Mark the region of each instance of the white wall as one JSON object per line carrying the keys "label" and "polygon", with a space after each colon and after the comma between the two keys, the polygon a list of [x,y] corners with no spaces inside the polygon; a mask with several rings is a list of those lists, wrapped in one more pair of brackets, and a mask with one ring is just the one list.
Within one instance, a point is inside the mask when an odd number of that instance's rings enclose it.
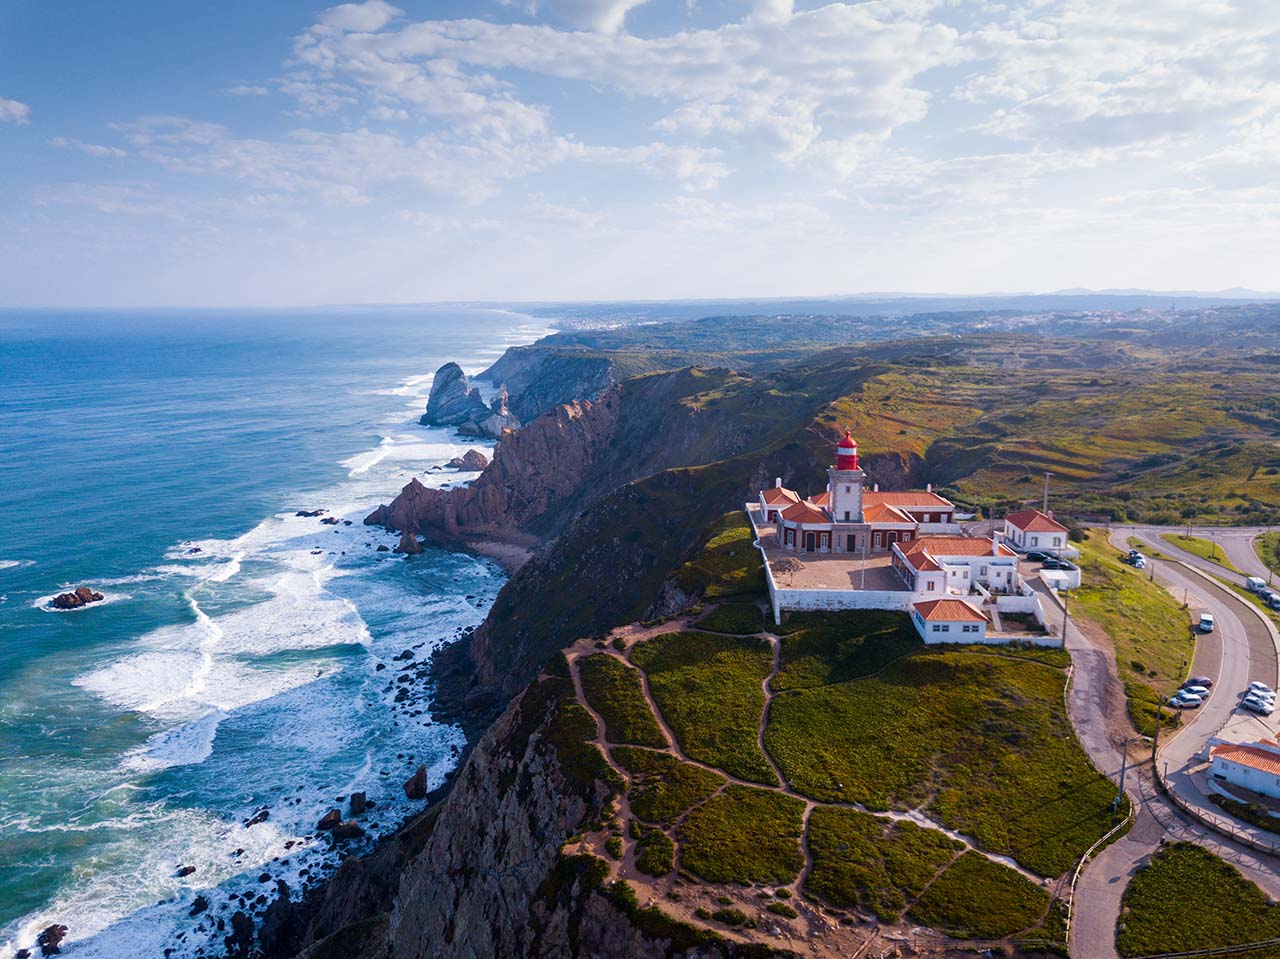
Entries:
{"label": "white wall", "polygon": [[1221,775],[1229,782],[1274,798],[1280,798],[1280,777],[1248,766],[1241,765],[1218,756],[1213,756],[1211,763],[1211,772],[1216,775]]}

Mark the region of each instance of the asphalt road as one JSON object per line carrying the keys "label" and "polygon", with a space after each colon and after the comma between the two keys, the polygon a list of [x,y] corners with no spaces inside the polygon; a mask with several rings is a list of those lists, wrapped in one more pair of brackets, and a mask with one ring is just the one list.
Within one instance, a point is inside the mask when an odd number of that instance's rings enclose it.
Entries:
{"label": "asphalt road", "polygon": [[[1155,561],[1155,579],[1176,592],[1183,589],[1193,605],[1204,605],[1218,620],[1217,632],[1200,640],[1192,671],[1215,678],[1214,693],[1200,710],[1184,713],[1185,727],[1164,742],[1159,761],[1167,764],[1171,785],[1185,801],[1219,813],[1202,795],[1185,769],[1227,722],[1239,721],[1238,694],[1253,678],[1277,685],[1277,637],[1243,600],[1223,587],[1172,562]],[[1232,863],[1273,897],[1280,898],[1280,879],[1276,860],[1203,829],[1158,795],[1143,776],[1130,774],[1124,785],[1135,806],[1135,821],[1129,832],[1090,861],[1077,886],[1072,925],[1071,955],[1088,959],[1110,959],[1116,955],[1114,937],[1123,892],[1135,872],[1166,839],[1195,841]],[[1109,652],[1098,649],[1071,623],[1065,638],[1076,668],[1068,708],[1077,733],[1095,765],[1116,781],[1120,755],[1117,745],[1108,741],[1101,721],[1109,698],[1121,694]],[[1112,530],[1113,544],[1123,547],[1131,534],[1166,555],[1184,556],[1158,536],[1167,529],[1125,527]],[[1238,568],[1253,572],[1243,551],[1252,553],[1251,540],[1258,530],[1219,539]],[[1211,564],[1185,553],[1195,568],[1213,569]]]}

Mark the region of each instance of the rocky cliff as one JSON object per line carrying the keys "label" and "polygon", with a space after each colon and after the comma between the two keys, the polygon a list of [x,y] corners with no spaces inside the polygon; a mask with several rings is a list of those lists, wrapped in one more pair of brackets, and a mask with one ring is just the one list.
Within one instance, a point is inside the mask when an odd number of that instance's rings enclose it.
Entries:
{"label": "rocky cliff", "polygon": [[592,353],[550,350],[536,346],[508,348],[499,359],[478,378],[506,387],[511,397],[509,401],[512,412],[526,423],[557,406],[577,400],[594,400],[618,383],[619,378],[616,360],[605,355]]}
{"label": "rocky cliff", "polygon": [[500,438],[506,430],[519,429],[520,421],[508,408],[508,395],[505,389],[500,390],[492,405],[486,405],[478,389],[470,385],[463,371],[456,363],[450,362],[439,368],[434,376],[426,411],[419,420],[423,425],[452,426],[465,435]]}
{"label": "rocky cliff", "polygon": [[291,941],[267,953],[271,959],[298,954],[306,959],[483,959],[517,957],[625,959],[629,957],[762,957],[772,951],[733,945],[639,907],[620,890],[605,883],[607,866],[590,855],[565,855],[561,850],[571,836],[608,818],[621,785],[595,744],[595,720],[574,701],[568,676],[553,666],[518,697],[476,745],[443,804],[408,825],[372,856],[345,863],[320,898],[292,908],[279,924],[296,931]]}

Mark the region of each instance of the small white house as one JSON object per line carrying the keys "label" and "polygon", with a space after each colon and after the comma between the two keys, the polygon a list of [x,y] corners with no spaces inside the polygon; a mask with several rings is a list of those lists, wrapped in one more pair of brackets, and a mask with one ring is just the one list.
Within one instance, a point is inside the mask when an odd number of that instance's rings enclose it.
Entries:
{"label": "small white house", "polygon": [[1272,740],[1245,744],[1220,743],[1210,748],[1210,774],[1215,778],[1269,797],[1280,798],[1280,742]]}
{"label": "small white house", "polygon": [[1067,528],[1039,510],[1031,508],[1009,514],[1005,519],[1004,540],[1020,552],[1036,550],[1058,554],[1068,547]]}
{"label": "small white house", "polygon": [[914,603],[910,615],[925,644],[962,643],[985,643],[988,618],[975,606],[967,601],[956,599],[937,599]]}

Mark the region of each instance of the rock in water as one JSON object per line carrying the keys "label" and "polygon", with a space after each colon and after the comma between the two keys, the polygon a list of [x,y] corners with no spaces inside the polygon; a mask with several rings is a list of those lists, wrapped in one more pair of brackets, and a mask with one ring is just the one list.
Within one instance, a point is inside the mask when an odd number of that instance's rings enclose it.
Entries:
{"label": "rock in water", "polygon": [[232,915],[230,922],[232,930],[231,934],[225,937],[226,953],[230,959],[247,959],[254,945],[254,925],[252,919],[242,911],[238,911]]}
{"label": "rock in water", "polygon": [[404,783],[404,790],[407,797],[411,800],[419,800],[425,798],[428,790],[428,779],[425,764],[420,764],[414,775]]}
{"label": "rock in water", "polygon": [[188,915],[192,917],[199,915],[207,910],[209,906],[208,900],[202,895],[198,895],[194,900],[190,909]]}
{"label": "rock in water", "polygon": [[464,456],[452,458],[446,465],[452,468],[469,471],[483,471],[489,464],[488,460],[480,451],[473,449],[468,449]]}
{"label": "rock in water", "polygon": [[354,816],[362,814],[367,809],[366,793],[361,791],[352,793],[349,802],[350,814]]}
{"label": "rock in water", "polygon": [[57,955],[61,953],[60,944],[65,937],[68,930],[67,926],[59,924],[52,924],[47,927],[37,936],[36,943],[40,949],[43,956]]}
{"label": "rock in water", "polygon": [[420,420],[423,425],[458,426],[468,422],[478,422],[488,417],[490,412],[480,395],[479,390],[469,386],[466,376],[458,364],[450,362],[437,369],[429,397],[427,408]]}
{"label": "rock in water", "polygon": [[60,594],[53,599],[51,605],[56,609],[75,609],[83,607],[91,603],[102,601],[105,597],[102,593],[94,591],[87,587],[81,586],[72,591]]}
{"label": "rock in water", "polygon": [[361,838],[365,835],[363,828],[353,820],[340,823],[332,829],[331,834],[335,841],[342,841]]}
{"label": "rock in water", "polygon": [[319,821],[316,826],[317,831],[324,831],[331,830],[341,824],[342,820],[340,810],[335,808],[328,811]]}
{"label": "rock in water", "polygon": [[414,533],[407,529],[402,531],[400,542],[394,550],[395,553],[410,555],[421,554],[424,550],[423,546]]}

